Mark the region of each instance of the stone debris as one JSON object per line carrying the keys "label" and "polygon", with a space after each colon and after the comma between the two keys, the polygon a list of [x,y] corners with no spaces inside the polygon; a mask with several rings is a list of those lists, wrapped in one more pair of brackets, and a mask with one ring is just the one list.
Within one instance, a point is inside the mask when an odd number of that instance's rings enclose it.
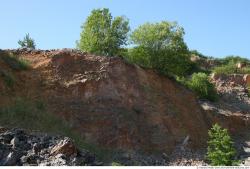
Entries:
{"label": "stone debris", "polygon": [[95,156],[87,151],[81,151],[77,149],[72,140],[66,137],[56,136],[49,136],[45,134],[37,133],[28,133],[21,129],[9,129],[11,130],[1,128],[0,137],[0,165],[15,166],[39,166],[37,165],[46,166],[52,166],[71,165],[75,166],[82,165],[98,165],[103,164],[96,161]]}
{"label": "stone debris", "polygon": [[223,109],[229,110],[232,112],[238,112],[246,114],[250,114],[250,100],[248,88],[247,84],[247,80],[249,76],[250,75],[242,75],[238,74],[228,75],[217,75],[213,74],[211,77],[211,80],[215,85],[217,91],[220,96],[220,103],[219,107],[222,107],[223,104]]}
{"label": "stone debris", "polygon": [[215,87],[219,95],[219,100],[215,102],[204,101],[200,101],[200,104],[203,109],[210,114],[214,114],[209,117],[212,117],[212,121],[218,121],[223,127],[227,128],[234,137],[235,142],[235,146],[237,150],[238,155],[238,159],[242,160],[242,165],[250,165],[250,144],[245,144],[249,142],[250,115],[250,94],[248,90],[248,79],[249,75],[236,74],[228,75],[221,75],[211,74],[211,80]]}

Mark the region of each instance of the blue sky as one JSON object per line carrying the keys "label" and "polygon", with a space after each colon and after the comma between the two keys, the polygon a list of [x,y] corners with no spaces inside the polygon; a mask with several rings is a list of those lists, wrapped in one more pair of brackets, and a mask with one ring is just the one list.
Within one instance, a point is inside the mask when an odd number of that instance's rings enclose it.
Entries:
{"label": "blue sky", "polygon": [[80,27],[90,13],[92,9],[105,7],[110,9],[113,16],[124,15],[129,19],[132,30],[136,28],[137,26],[146,22],[156,22],[164,20],[173,21],[177,21],[185,30],[185,41],[190,49],[196,49],[204,54],[219,57],[230,55],[238,55],[250,58],[250,0],[38,0],[1,0],[0,9],[0,48],[18,48],[17,41],[23,37],[27,32],[35,39],[38,48],[44,49],[61,48],[75,48],[75,41],[79,39],[81,30]]}

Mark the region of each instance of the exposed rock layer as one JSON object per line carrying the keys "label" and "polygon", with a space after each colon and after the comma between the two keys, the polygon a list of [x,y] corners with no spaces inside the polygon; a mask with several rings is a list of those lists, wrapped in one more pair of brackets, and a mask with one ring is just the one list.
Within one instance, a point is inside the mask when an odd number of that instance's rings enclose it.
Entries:
{"label": "exposed rock layer", "polygon": [[[165,77],[159,75],[151,70],[146,70],[136,66],[127,63],[122,58],[116,57],[106,57],[90,55],[74,50],[55,50],[51,51],[31,50],[22,49],[8,51],[30,62],[32,68],[26,71],[14,72],[17,76],[17,82],[11,91],[2,86],[5,90],[1,91],[12,93],[20,97],[42,98],[48,103],[50,112],[54,113],[68,121],[75,130],[89,142],[107,147],[128,150],[141,150],[149,152],[154,151],[163,151],[170,152],[189,135],[189,145],[194,148],[198,148],[206,145],[207,128],[209,125],[204,118],[204,114],[199,105],[194,94],[174,81]],[[4,102],[8,101],[7,95],[0,98]]]}
{"label": "exposed rock layer", "polygon": [[[57,115],[61,118],[67,120],[71,127],[88,142],[92,144],[96,144],[106,148],[119,149],[132,152],[125,159],[125,165],[134,161],[131,159],[141,159],[152,162],[139,164],[146,165],[163,165],[168,163],[163,160],[152,160],[149,156],[145,158],[136,153],[140,151],[149,152],[165,152],[175,158],[182,158],[181,155],[176,156],[175,153],[178,149],[178,146],[183,144],[189,138],[186,144],[191,150],[203,148],[206,146],[208,128],[216,122],[229,129],[230,133],[237,135],[243,135],[250,129],[249,114],[249,102],[239,101],[241,105],[234,101],[238,98],[246,99],[246,91],[241,88],[241,79],[239,84],[224,82],[219,79],[215,79],[216,86],[221,97],[217,103],[211,103],[206,101],[198,102],[195,95],[190,91],[173,80],[159,75],[152,70],[146,70],[134,65],[129,64],[121,58],[117,57],[112,58],[92,55],[76,50],[67,49],[63,50],[33,50],[21,49],[17,50],[0,51],[1,53],[6,52],[10,52],[30,62],[31,68],[24,71],[20,71],[14,70],[0,58],[0,75],[3,70],[10,72],[15,75],[15,83],[11,88],[6,85],[1,75],[0,78],[0,106],[8,105],[12,102],[14,97],[26,97],[34,100],[41,99],[47,103],[49,112]],[[59,154],[73,145],[64,139],[53,151],[53,155]],[[171,160],[170,164],[183,164],[182,161]],[[70,154],[76,154],[76,150],[73,148]],[[228,85],[235,86],[229,89]],[[193,163],[188,160],[186,161],[192,165]],[[199,160],[203,158],[198,155]],[[187,150],[185,154],[189,154]],[[202,160],[199,164],[203,164]]]}

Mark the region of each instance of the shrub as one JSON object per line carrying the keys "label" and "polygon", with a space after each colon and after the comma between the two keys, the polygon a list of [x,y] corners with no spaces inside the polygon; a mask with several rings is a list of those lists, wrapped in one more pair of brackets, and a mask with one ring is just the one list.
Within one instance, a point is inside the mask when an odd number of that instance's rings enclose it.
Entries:
{"label": "shrub", "polygon": [[214,86],[209,80],[208,76],[204,73],[194,73],[190,81],[188,81],[188,87],[194,91],[199,97],[199,98],[203,99],[207,99],[211,101],[215,101],[217,98],[217,94]]}
{"label": "shrub", "polygon": [[182,76],[176,76],[175,80],[181,84],[187,87],[188,87],[188,82],[190,81],[186,78]]}
{"label": "shrub", "polygon": [[84,51],[100,55],[110,56],[119,55],[122,49],[121,50],[122,45],[126,45],[127,41],[127,33],[129,32],[128,19],[125,18],[120,16],[113,18],[111,14],[107,8],[103,8],[105,9],[97,9],[92,11],[90,16],[89,16],[84,24],[81,28],[83,29],[80,36],[80,40],[77,44],[77,48]]}
{"label": "shrub", "polygon": [[21,47],[27,47],[25,48],[35,49],[36,45],[35,44],[34,38],[33,40],[29,35],[30,34],[26,34],[23,40],[19,40],[18,43]]}
{"label": "shrub", "polygon": [[234,147],[233,146],[233,142],[226,129],[221,128],[218,124],[216,124],[209,130],[208,135],[209,133],[209,138],[207,152],[207,158],[209,161],[211,165],[218,166],[218,165],[223,166],[227,166],[238,165],[239,161],[235,160],[236,155],[236,151]]}

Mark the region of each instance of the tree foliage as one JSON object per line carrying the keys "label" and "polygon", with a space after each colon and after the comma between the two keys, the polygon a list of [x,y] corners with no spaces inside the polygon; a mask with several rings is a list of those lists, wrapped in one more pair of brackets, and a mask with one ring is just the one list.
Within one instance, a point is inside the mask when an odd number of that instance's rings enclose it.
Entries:
{"label": "tree foliage", "polygon": [[138,27],[131,35],[131,40],[135,46],[134,48],[130,50],[128,58],[139,65],[147,67],[156,69],[159,73],[170,75],[183,75],[189,72],[191,68],[191,62],[190,62],[188,49],[183,39],[184,31],[176,22],[172,22],[163,21],[159,23],[147,23]]}
{"label": "tree foliage", "polygon": [[77,47],[82,50],[85,51],[95,54],[103,55],[108,56],[118,55],[121,50],[122,45],[126,45],[128,33],[130,29],[129,26],[129,20],[122,16],[120,16],[113,18],[111,14],[107,8],[103,8],[105,9],[96,9],[91,12],[91,14],[81,28],[82,28],[81,36],[79,42],[77,42]]}
{"label": "tree foliage", "polygon": [[238,161],[236,159],[235,161],[236,152],[235,148],[233,146],[233,142],[231,138],[228,133],[227,129],[225,129],[221,128],[218,124],[216,124],[209,130],[208,135],[209,133],[209,138],[207,152],[207,157],[210,162],[211,165],[218,166],[228,166],[237,165]]}
{"label": "tree foliage", "polygon": [[26,34],[24,38],[22,39],[24,40],[19,40],[18,43],[21,47],[27,47],[25,48],[35,49],[36,45],[34,39],[31,38],[29,34]]}

